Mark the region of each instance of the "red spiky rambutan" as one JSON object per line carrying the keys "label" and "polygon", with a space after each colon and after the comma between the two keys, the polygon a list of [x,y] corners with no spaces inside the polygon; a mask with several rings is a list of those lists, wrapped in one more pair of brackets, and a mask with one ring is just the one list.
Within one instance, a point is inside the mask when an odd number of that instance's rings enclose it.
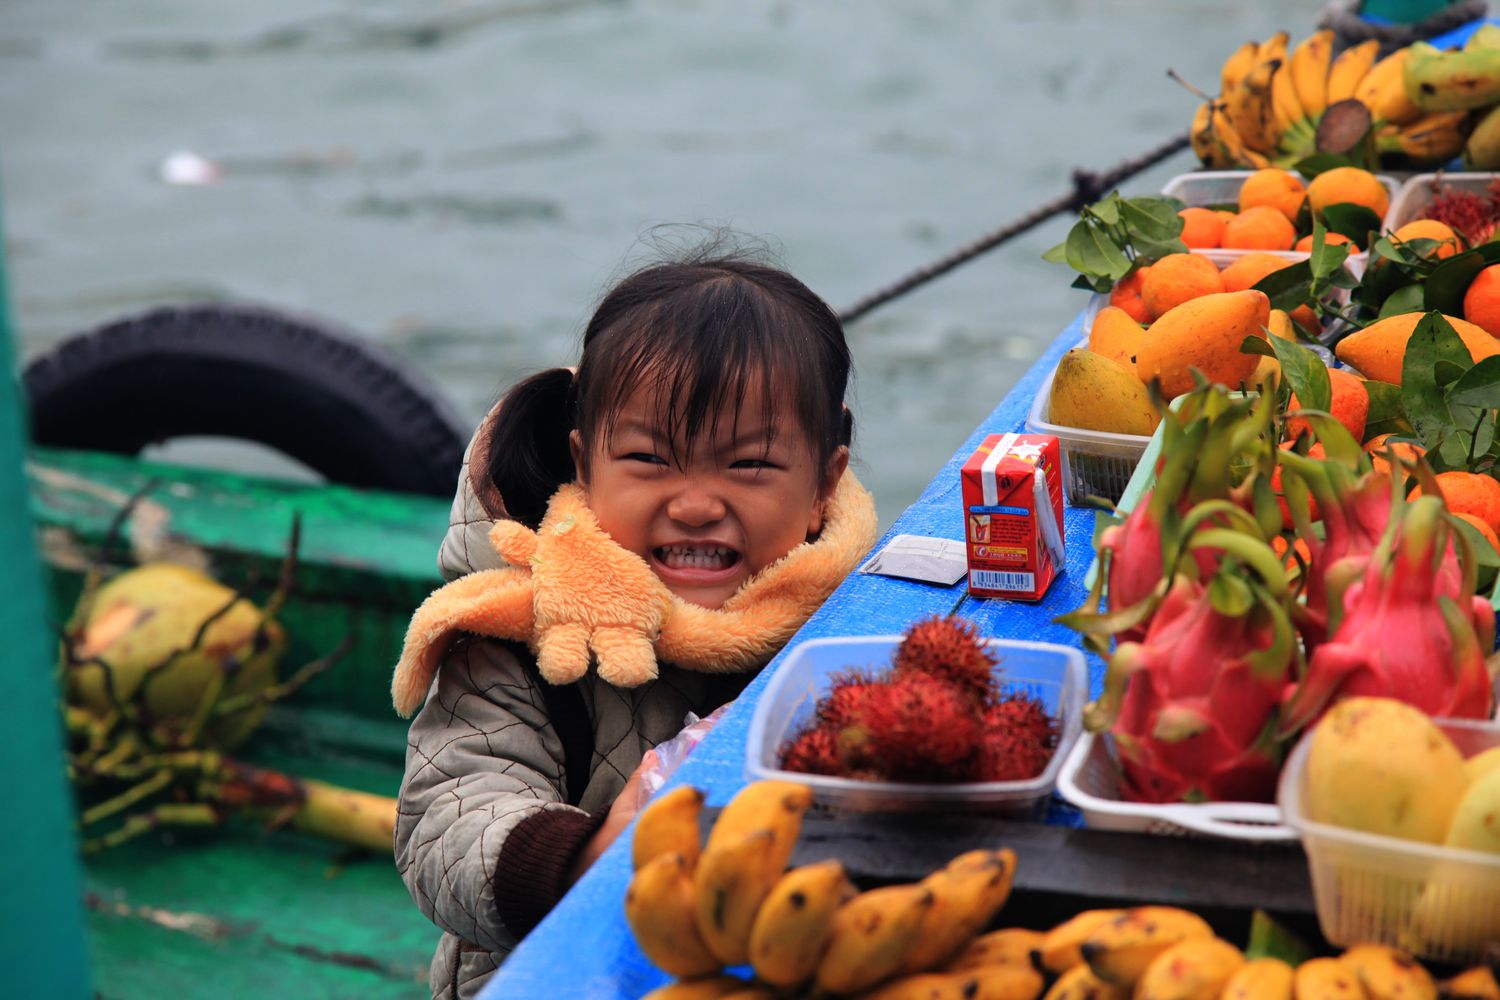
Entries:
{"label": "red spiky rambutan", "polygon": [[844,769],[838,747],[838,733],[829,725],[816,725],[792,739],[782,752],[782,767],[786,770],[802,773],[836,776],[841,775]]}
{"label": "red spiky rambutan", "polygon": [[856,721],[841,734],[841,748],[849,762],[849,743],[857,741],[870,767],[893,780],[963,781],[970,779],[975,750],[981,733],[980,714],[970,697],[955,685],[931,674],[914,673],[898,677],[869,691]]}
{"label": "red spiky rambutan", "polygon": [[960,618],[935,616],[917,623],[908,630],[894,657],[894,669],[897,676],[913,673],[923,673],[944,679],[955,685],[978,706],[990,704],[997,692],[994,670],[997,660],[985,647],[974,625]]}
{"label": "red spiky rambutan", "polygon": [[1045,770],[1055,751],[1058,735],[1055,721],[1047,713],[1041,702],[1032,697],[1018,694],[1004,697],[986,709],[983,716],[983,730],[976,765],[981,781],[1014,781],[1035,778]]}
{"label": "red spiky rambutan", "polygon": [[819,701],[816,709],[817,719],[834,727],[846,726],[857,717],[868,692],[883,682],[869,673],[851,669],[835,676],[829,694]]}

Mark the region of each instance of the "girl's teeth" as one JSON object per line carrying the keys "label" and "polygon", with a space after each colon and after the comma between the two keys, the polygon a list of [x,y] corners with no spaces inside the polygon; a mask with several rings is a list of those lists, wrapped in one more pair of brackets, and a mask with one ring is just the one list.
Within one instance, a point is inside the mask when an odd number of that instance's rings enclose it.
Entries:
{"label": "girl's teeth", "polygon": [[727,568],[732,562],[732,550],[722,547],[694,547],[666,546],[661,549],[661,561],[670,568],[681,568],[715,570]]}

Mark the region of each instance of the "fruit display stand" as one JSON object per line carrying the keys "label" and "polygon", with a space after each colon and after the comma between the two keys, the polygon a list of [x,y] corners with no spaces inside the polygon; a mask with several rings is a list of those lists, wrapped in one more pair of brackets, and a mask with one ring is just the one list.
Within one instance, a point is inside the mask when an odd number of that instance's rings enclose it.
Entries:
{"label": "fruit display stand", "polygon": [[[1299,849],[1082,829],[1078,812],[1055,798],[1034,818],[1018,819],[935,812],[865,814],[815,811],[807,817],[794,863],[837,856],[858,881],[871,883],[920,877],[967,848],[1011,847],[1020,858],[1014,894],[1007,917],[1040,927],[1089,905],[1155,901],[1190,906],[1230,936],[1243,937],[1254,908],[1264,908],[1298,932],[1317,937],[1307,862]],[[666,789],[686,784],[705,790],[710,817],[747,783],[746,764],[750,721],[774,674],[804,641],[818,637],[899,634],[921,618],[952,613],[973,622],[983,635],[1077,646],[1077,634],[1053,620],[1084,600],[1095,512],[1071,506],[1065,509],[1066,569],[1037,604],[972,599],[961,584],[945,587],[868,574],[853,573],[731,707],[669,780]],[[625,922],[622,903],[631,872],[629,828],[501,966],[480,995],[488,999],[555,995],[606,998],[638,997],[669,979],[641,954]],[[1065,351],[1083,338],[1081,314],[1057,338],[935,476],[916,502],[898,517],[881,543],[903,533],[959,540],[964,532],[958,468],[988,434],[1020,431],[1034,397]],[[1102,663],[1089,661],[1090,694],[1097,695],[1102,678]]]}

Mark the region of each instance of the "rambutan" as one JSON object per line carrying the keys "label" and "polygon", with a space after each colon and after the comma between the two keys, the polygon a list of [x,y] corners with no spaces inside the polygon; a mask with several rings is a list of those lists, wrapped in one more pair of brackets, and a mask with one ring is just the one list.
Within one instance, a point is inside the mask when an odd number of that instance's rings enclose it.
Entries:
{"label": "rambutan", "polygon": [[819,701],[816,710],[817,718],[822,722],[835,727],[845,726],[858,717],[860,709],[869,691],[884,682],[867,673],[851,669],[835,676],[829,694]]}
{"label": "rambutan", "polygon": [[894,669],[897,676],[919,673],[941,678],[956,686],[978,706],[990,704],[997,692],[994,671],[997,659],[985,648],[976,628],[969,622],[953,616],[941,617],[935,616],[916,623],[908,630],[894,657]]}
{"label": "rambutan", "polygon": [[968,695],[944,679],[926,673],[912,673],[872,688],[867,694],[858,718],[841,738],[841,746],[856,729],[862,737],[871,766],[892,780],[962,781],[970,779],[974,754],[981,732],[980,713]]}
{"label": "rambutan", "polygon": [[1017,694],[1001,698],[985,710],[983,717],[983,731],[977,755],[977,769],[981,781],[1012,781],[1033,779],[1045,770],[1055,751],[1058,737],[1056,725],[1039,700],[1029,696]]}
{"label": "rambutan", "polygon": [[792,739],[782,753],[782,766],[785,770],[803,773],[836,776],[844,771],[838,748],[838,732],[826,724],[807,729]]}

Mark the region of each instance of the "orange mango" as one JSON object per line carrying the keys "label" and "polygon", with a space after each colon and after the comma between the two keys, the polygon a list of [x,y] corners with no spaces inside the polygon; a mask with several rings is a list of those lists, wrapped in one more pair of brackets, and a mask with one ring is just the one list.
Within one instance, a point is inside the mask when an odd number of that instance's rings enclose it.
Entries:
{"label": "orange mango", "polygon": [[[1370,379],[1400,385],[1403,360],[1408,340],[1424,313],[1412,312],[1388,317],[1351,334],[1339,342],[1335,349],[1337,357]],[[1474,362],[1500,353],[1500,341],[1480,327],[1463,319],[1451,316],[1445,316],[1470,352]]]}
{"label": "orange mango", "polygon": [[1152,324],[1137,353],[1137,372],[1143,381],[1160,379],[1162,391],[1169,399],[1190,390],[1194,383],[1192,372],[1195,368],[1211,381],[1234,387],[1247,380],[1258,366],[1258,355],[1241,353],[1240,346],[1249,335],[1265,338],[1270,312],[1268,296],[1254,290],[1209,294],[1187,301],[1168,311]]}

